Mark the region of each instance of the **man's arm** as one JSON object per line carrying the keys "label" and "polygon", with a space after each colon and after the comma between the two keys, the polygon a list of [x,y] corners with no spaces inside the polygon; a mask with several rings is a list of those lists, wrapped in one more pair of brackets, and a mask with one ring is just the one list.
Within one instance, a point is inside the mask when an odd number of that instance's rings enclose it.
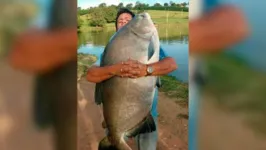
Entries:
{"label": "man's arm", "polygon": [[148,65],[153,67],[153,73],[150,75],[158,76],[165,75],[177,69],[177,66],[175,61],[174,58],[170,57],[167,57],[158,62],[151,64]]}
{"label": "man's arm", "polygon": [[97,66],[89,68],[87,72],[87,76],[86,77],[89,82],[98,83],[99,83],[112,77],[119,74],[119,73],[121,70],[119,69],[123,67],[121,65],[117,64],[118,65],[114,65],[102,67],[95,67]]}
{"label": "man's arm", "polygon": [[148,65],[153,67],[153,69],[154,69],[152,74],[150,75],[157,75],[155,76],[165,75],[177,69],[177,65],[175,59],[166,55],[166,53],[160,46],[160,49],[159,62],[153,63],[154,64],[150,64]]}
{"label": "man's arm", "polygon": [[147,64],[142,64],[136,61],[130,66],[132,70],[129,71],[130,76],[128,77],[133,78],[135,78],[142,77],[147,75],[147,66],[152,66],[153,70],[153,73],[149,75],[156,76],[158,76],[165,75],[177,69],[177,65],[174,59],[175,58],[169,57],[167,56],[162,48],[160,48],[160,59],[158,62],[151,64],[145,65]]}
{"label": "man's arm", "polygon": [[[130,67],[130,63],[131,65],[134,61],[129,59],[129,60],[112,65],[108,66],[100,67],[95,66],[88,69],[87,74],[87,80],[94,83],[99,83],[110,78],[114,76],[127,77],[131,76],[128,73],[130,69],[131,71]],[[102,60],[103,54],[101,54],[99,59]]]}
{"label": "man's arm", "polygon": [[221,7],[214,10],[214,11],[199,19],[195,20],[189,22],[189,48],[191,53],[217,52],[240,41],[247,36],[249,31],[247,23],[243,14],[240,10],[232,6],[221,6]]}
{"label": "man's arm", "polygon": [[30,31],[18,37],[15,41],[11,52],[9,56],[9,63],[15,68],[25,71],[35,73],[44,73],[50,71],[59,66],[71,60],[76,60],[77,36],[76,29],[64,29],[52,31],[41,30],[35,31]]}

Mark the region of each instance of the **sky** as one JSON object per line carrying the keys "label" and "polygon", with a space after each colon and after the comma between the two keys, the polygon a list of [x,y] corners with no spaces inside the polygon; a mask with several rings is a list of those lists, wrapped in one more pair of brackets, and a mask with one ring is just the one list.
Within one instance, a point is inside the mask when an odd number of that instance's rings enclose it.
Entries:
{"label": "sky", "polygon": [[[125,3],[123,4],[125,5],[129,3],[135,4],[137,0],[78,0],[78,7],[81,7],[83,9],[95,6],[97,6],[101,3],[107,3],[105,4],[110,5],[114,4],[117,5],[121,2]],[[171,0],[138,0],[142,3],[147,3],[151,5],[155,4],[156,3],[161,3],[163,5],[166,1],[168,4]],[[190,0],[172,0],[173,2],[178,3],[187,2]]]}

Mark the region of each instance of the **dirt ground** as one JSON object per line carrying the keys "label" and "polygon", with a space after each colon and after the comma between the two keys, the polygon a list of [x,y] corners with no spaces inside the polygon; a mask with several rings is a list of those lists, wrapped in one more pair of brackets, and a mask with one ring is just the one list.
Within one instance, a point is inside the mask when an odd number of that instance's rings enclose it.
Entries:
{"label": "dirt ground", "polygon": [[[79,146],[78,150],[97,150],[98,142],[105,136],[104,131],[101,126],[102,118],[101,111],[99,107],[94,103],[94,84],[87,82],[83,77],[78,83],[78,101],[79,105],[78,114],[78,138]],[[158,150],[187,150],[187,129],[188,123],[187,119],[182,118],[178,118],[178,114],[188,114],[188,110],[178,105],[173,99],[166,97],[163,93],[159,93],[159,103],[158,105],[159,117],[158,121],[159,125],[159,129],[158,131],[159,135]],[[134,150],[137,150],[133,140],[128,142]]]}
{"label": "dirt ground", "polygon": [[212,103],[215,101],[211,94],[207,94],[203,97],[202,104],[201,102],[202,108],[200,109],[199,136],[199,150],[266,150],[266,137],[259,135],[251,128],[245,124],[244,119],[249,114],[243,114],[238,113],[238,114],[226,111],[225,111],[215,103]]}

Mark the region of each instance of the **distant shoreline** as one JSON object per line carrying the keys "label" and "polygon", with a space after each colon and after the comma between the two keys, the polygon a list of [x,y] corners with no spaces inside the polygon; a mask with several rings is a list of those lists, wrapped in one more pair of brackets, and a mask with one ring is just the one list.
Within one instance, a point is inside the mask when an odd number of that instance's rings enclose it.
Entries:
{"label": "distant shoreline", "polygon": [[[188,32],[188,12],[174,11],[168,11],[168,14],[167,13],[167,11],[163,10],[148,10],[147,12],[151,15],[152,19],[156,24],[157,28],[166,28],[164,27],[171,28],[179,28],[184,30]],[[98,31],[102,31],[107,29],[110,30],[115,30],[114,23],[114,22],[105,24],[104,27],[96,27],[88,25],[84,25],[86,24],[90,24],[90,16],[89,14],[85,14],[85,15],[80,16],[80,20],[84,20],[82,21],[83,23],[82,24],[78,30],[79,33],[85,32]],[[168,18],[167,19],[167,14],[168,16]]]}

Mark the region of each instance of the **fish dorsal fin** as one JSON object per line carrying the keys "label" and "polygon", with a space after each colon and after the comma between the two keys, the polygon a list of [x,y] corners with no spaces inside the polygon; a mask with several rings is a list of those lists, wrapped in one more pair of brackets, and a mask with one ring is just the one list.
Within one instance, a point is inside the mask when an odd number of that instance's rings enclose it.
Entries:
{"label": "fish dorsal fin", "polygon": [[155,53],[155,49],[154,45],[153,40],[151,40],[148,47],[148,62],[154,54]]}

